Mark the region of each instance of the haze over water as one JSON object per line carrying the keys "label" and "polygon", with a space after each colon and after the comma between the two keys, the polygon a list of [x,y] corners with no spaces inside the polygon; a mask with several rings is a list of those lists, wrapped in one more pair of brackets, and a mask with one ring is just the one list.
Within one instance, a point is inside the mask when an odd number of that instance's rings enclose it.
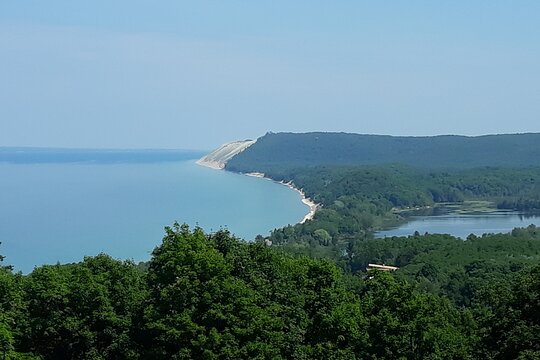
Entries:
{"label": "haze over water", "polygon": [[298,193],[284,186],[269,181],[206,168],[196,165],[193,159],[163,162],[157,157],[153,159],[117,162],[103,159],[97,162],[29,163],[21,161],[17,164],[0,162],[0,254],[6,256],[5,263],[14,265],[16,270],[28,272],[36,265],[56,263],[78,262],[85,256],[105,252],[120,259],[148,260],[152,249],[161,242],[164,227],[176,221],[201,226],[208,232],[225,227],[241,238],[252,239],[258,234],[266,235],[270,230],[300,221],[309,210]]}

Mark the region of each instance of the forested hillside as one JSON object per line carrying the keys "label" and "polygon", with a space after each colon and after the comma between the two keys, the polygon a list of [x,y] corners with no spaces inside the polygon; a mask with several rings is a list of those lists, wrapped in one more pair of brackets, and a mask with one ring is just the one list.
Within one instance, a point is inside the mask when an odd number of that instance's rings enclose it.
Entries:
{"label": "forested hillside", "polygon": [[280,181],[291,182],[297,187],[303,189],[306,195],[321,205],[313,220],[302,224],[297,224],[274,230],[268,239],[276,245],[292,247],[298,250],[303,249],[313,255],[340,258],[344,250],[363,240],[371,237],[374,231],[406,220],[408,211],[418,208],[425,212],[432,211],[438,204],[450,202],[459,204],[465,201],[481,201],[489,203],[495,208],[528,211],[540,211],[540,168],[480,168],[460,170],[428,170],[396,165],[379,166],[324,166],[289,168],[284,167],[268,172],[267,176]]}
{"label": "forested hillside", "polygon": [[356,165],[401,163],[418,167],[439,168],[466,168],[482,166],[540,166],[540,134],[513,134],[481,136],[477,137],[453,136],[416,137],[396,137],[390,136],[316,132],[318,133],[269,133],[258,139],[256,143],[229,161],[226,166],[227,170],[243,172],[267,172],[277,167],[288,166],[337,165]]}
{"label": "forested hillside", "polygon": [[[373,231],[405,220],[412,210],[430,212],[441,204],[451,203],[458,206],[478,202],[488,207],[533,212],[540,211],[540,134],[502,135],[475,137],[450,136],[428,137],[398,137],[329,133],[289,134],[273,134],[269,133],[227,163],[226,170],[241,172],[261,172],[271,179],[293,184],[321,206],[312,221],[276,229],[267,237],[258,236],[258,241],[271,243],[273,250],[289,256],[330,259],[341,269],[348,289],[357,296],[368,326],[367,335],[370,351],[375,343],[379,352],[353,352],[358,358],[379,359],[453,359],[463,358],[486,359],[540,359],[539,314],[531,302],[537,303],[540,259],[540,231],[534,226],[515,230],[510,234],[485,234],[481,236],[470,236],[465,240],[442,234],[414,234],[410,236],[374,239]],[[445,341],[448,346],[439,353],[394,351],[395,340],[402,349],[421,347],[418,338],[411,338],[401,326],[409,329],[410,321],[423,339],[440,339],[451,334]],[[449,328],[436,335],[419,333],[437,323],[436,315],[459,310],[455,315],[464,326],[459,335]],[[399,283],[413,293],[418,301],[430,300],[414,310],[418,317],[402,316],[411,305],[400,306],[405,296],[392,290]],[[399,270],[392,274],[365,274],[369,262],[399,266]],[[381,276],[386,279],[376,296],[365,303],[366,290],[373,280],[380,281]]]}
{"label": "forested hillside", "polygon": [[[467,302],[446,297],[426,289],[427,285],[436,283],[447,271],[448,265],[433,270],[439,263],[448,264],[444,250],[452,252],[454,238],[429,239],[421,237],[365,247],[365,256],[389,258],[400,253],[409,257],[419,270],[417,274],[407,270],[403,274],[373,273],[368,276],[350,276],[329,261],[293,256],[267,246],[263,242],[247,243],[234,238],[224,231],[208,235],[197,229],[176,225],[168,229],[161,245],[154,250],[150,263],[144,268],[103,255],[88,257],[78,264],[40,266],[27,276],[15,274],[7,267],[0,268],[0,359],[344,359],[537,359],[540,355],[540,267],[514,267],[509,271],[486,258],[488,265],[467,266],[461,276],[475,281],[474,294]],[[538,252],[539,235],[535,228],[513,234],[530,253]],[[437,247],[436,243],[444,244],[434,253],[432,265],[420,264],[421,253]],[[507,249],[499,244],[492,251],[501,253]],[[468,282],[450,281],[457,286]],[[468,293],[469,287],[457,292]]]}

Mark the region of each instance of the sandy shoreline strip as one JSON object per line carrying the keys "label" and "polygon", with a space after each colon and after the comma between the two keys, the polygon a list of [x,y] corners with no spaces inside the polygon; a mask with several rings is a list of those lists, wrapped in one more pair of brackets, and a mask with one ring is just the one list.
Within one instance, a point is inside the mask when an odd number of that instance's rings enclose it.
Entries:
{"label": "sandy shoreline strip", "polygon": [[[261,178],[265,178],[265,177],[264,173],[254,172],[250,173],[243,173],[243,175],[254,177]],[[269,180],[271,180],[270,178]]]}
{"label": "sandy shoreline strip", "polygon": [[298,192],[302,197],[302,202],[308,206],[309,206],[309,211],[300,222],[300,224],[302,224],[309,220],[313,219],[318,208],[319,208],[319,204],[316,203],[306,196],[303,190],[297,188],[293,186],[289,181],[289,183],[279,182]]}
{"label": "sandy shoreline strip", "polygon": [[[286,183],[282,181],[279,182],[267,177],[266,177],[264,173],[256,172],[249,173],[242,173],[243,175],[260,178],[276,182],[276,183],[284,185],[297,192],[301,195],[302,200],[301,201],[309,207],[309,211],[303,218],[299,223],[302,224],[309,220],[313,219],[316,212],[320,205],[316,203],[306,196],[302,190],[297,188],[293,186],[292,182],[288,182]],[[203,158],[196,161],[196,164],[217,170],[224,170],[224,163],[222,162],[209,160],[205,158]]]}
{"label": "sandy shoreline strip", "polygon": [[316,203],[306,196],[304,192],[300,189],[296,188],[291,182],[284,182],[282,181],[278,182],[270,178],[266,177],[264,173],[253,172],[251,173],[244,173],[244,175],[249,176],[267,179],[267,180],[274,181],[280,184],[284,185],[297,192],[301,195],[302,199],[301,201],[309,207],[309,211],[299,223],[302,224],[309,220],[313,219],[316,212],[320,205]]}

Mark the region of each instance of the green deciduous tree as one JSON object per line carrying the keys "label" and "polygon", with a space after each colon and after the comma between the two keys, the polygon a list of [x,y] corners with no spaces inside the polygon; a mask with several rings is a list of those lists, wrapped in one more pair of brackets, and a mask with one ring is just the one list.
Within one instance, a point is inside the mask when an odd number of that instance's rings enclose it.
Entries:
{"label": "green deciduous tree", "polygon": [[121,262],[102,254],[95,257],[87,257],[82,263],[70,265],[43,266],[35,269],[26,279],[25,294],[28,316],[21,335],[21,347],[40,355],[45,359],[136,359],[138,355],[138,348],[132,337],[133,323],[145,297],[144,285],[141,274],[132,262]]}

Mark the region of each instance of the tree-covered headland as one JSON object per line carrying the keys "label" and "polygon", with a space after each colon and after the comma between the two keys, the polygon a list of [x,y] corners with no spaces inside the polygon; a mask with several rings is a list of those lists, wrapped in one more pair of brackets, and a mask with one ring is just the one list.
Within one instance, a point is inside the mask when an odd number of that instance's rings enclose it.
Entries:
{"label": "tree-covered headland", "polygon": [[[499,135],[476,137],[448,136],[426,137],[397,137],[338,133],[276,134],[270,133],[258,139],[256,143],[230,160],[226,166],[227,170],[239,172],[259,172],[276,181],[289,182],[321,206],[312,221],[275,229],[268,238],[273,244],[291,251],[332,258],[341,262],[349,262],[357,255],[350,252],[372,236],[374,231],[405,221],[412,209],[428,213],[441,205],[480,202],[492,208],[530,212],[540,211],[540,156],[536,156],[540,148],[540,134]],[[347,268],[356,268],[351,262]]]}

